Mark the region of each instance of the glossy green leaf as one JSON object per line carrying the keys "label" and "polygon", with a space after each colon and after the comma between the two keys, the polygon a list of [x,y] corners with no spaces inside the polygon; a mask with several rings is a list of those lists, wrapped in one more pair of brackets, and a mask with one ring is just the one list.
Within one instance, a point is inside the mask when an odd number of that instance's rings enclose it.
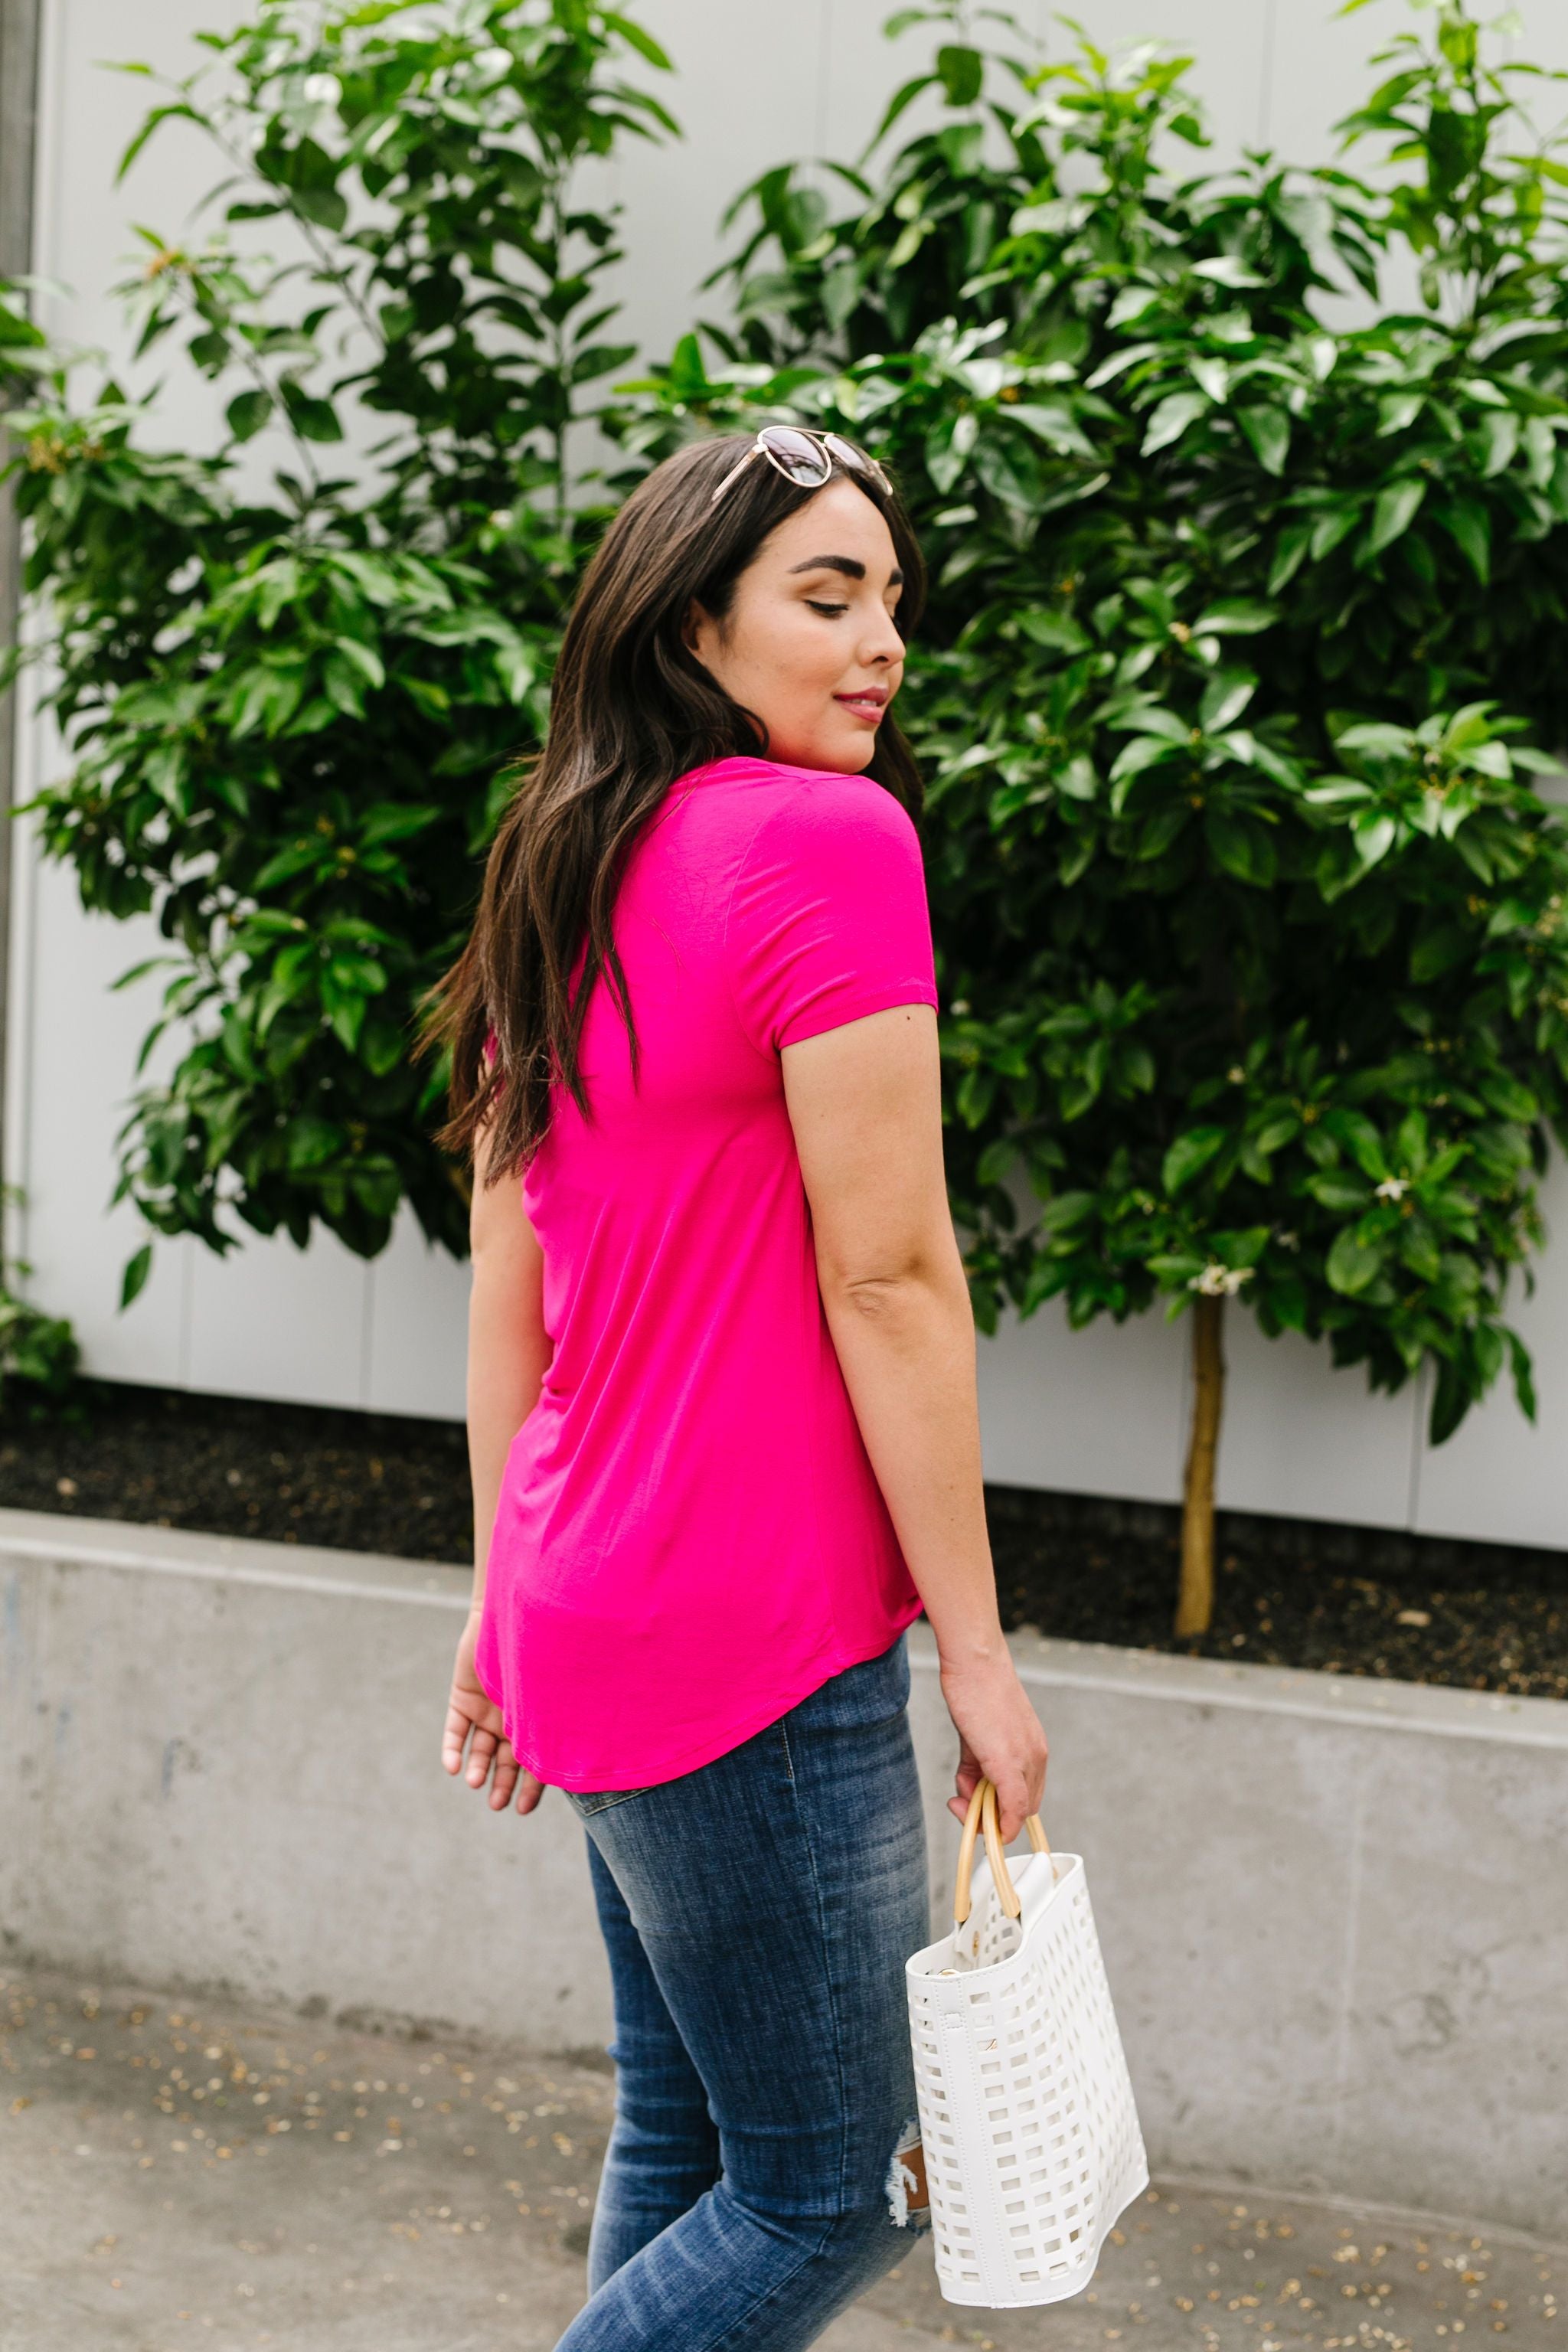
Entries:
{"label": "glossy green leaf", "polygon": [[1230,1130],[1219,1126],[1199,1126],[1178,1137],[1166,1152],[1162,1164],[1161,1179],[1166,1192],[1174,1195],[1187,1187],[1215,1160],[1229,1139]]}
{"label": "glossy green leaf", "polygon": [[132,1304],[144,1287],[151,1270],[153,1256],[153,1244],[149,1242],[144,1244],[134,1252],[123,1268],[119,1308],[122,1311]]}
{"label": "glossy green leaf", "polygon": [[273,398],[268,391],[253,389],[238,394],[228,404],[226,414],[228,425],[236,439],[243,442],[249,439],[269,421],[274,412]]}
{"label": "glossy green leaf", "polygon": [[1455,541],[1480,583],[1486,585],[1490,576],[1490,526],[1488,509],[1478,499],[1456,499],[1435,509],[1435,518]]}
{"label": "glossy green leaf", "polygon": [[1363,543],[1368,555],[1378,555],[1407,531],[1426,496],[1427,485],[1424,478],[1409,478],[1390,483],[1379,491],[1373,504],[1372,521]]}
{"label": "glossy green leaf", "polygon": [[1335,1292],[1352,1297],[1364,1291],[1383,1270],[1384,1252],[1359,1240],[1354,1230],[1347,1228],[1338,1233],[1328,1253],[1325,1270],[1328,1283]]}
{"label": "glossy green leaf", "polygon": [[939,47],[936,54],[936,67],[948,103],[957,106],[966,106],[973,103],[983,89],[984,68],[983,55],[977,50],[965,45],[949,44]]}
{"label": "glossy green leaf", "polygon": [[1238,411],[1237,420],[1266,473],[1278,478],[1284,475],[1290,442],[1290,420],[1287,410],[1271,407],[1244,407]]}
{"label": "glossy green leaf", "polygon": [[1194,625],[1197,633],[1218,635],[1256,634],[1270,627],[1279,617],[1278,606],[1252,597],[1237,596],[1218,599],[1207,606]]}
{"label": "glossy green leaf", "polygon": [[1142,445],[1142,455],[1148,457],[1176,441],[1197,418],[1208,411],[1211,404],[1202,392],[1183,392],[1168,395],[1157,404],[1149,419]]}

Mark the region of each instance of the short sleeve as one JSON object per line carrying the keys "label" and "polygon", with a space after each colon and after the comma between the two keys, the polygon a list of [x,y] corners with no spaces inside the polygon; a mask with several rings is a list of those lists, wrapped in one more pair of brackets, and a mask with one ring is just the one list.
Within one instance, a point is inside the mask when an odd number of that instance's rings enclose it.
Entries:
{"label": "short sleeve", "polygon": [[793,791],[757,829],[736,874],[725,938],[731,995],[742,1029],[758,1051],[767,1053],[886,1008],[909,1003],[939,1004],[929,908],[919,837],[907,810],[872,779],[833,775]]}

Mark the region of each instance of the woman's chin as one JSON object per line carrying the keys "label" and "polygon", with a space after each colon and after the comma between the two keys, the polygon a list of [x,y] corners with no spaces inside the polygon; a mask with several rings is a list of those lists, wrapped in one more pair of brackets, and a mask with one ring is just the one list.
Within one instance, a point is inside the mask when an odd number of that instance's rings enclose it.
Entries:
{"label": "woman's chin", "polygon": [[875,754],[876,730],[856,722],[852,735],[836,729],[828,735],[797,750],[786,750],[775,745],[770,755],[784,764],[796,766],[819,772],[848,774],[863,772]]}

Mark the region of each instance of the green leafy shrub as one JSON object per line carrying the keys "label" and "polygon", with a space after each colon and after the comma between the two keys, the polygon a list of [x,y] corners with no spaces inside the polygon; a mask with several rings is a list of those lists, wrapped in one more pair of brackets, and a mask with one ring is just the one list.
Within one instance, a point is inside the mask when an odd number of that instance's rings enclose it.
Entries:
{"label": "green leafy shrub", "polygon": [[12,1279],[26,1280],[33,1269],[24,1261],[11,1261],[0,1284],[0,1420],[35,1423],[69,1412],[76,1401],[79,1351],[68,1319],[49,1316],[16,1294],[11,1286]]}
{"label": "green leafy shrub", "polygon": [[[710,373],[694,337],[674,354],[641,441],[781,409],[860,433],[896,465],[935,560],[936,593],[906,689],[909,726],[928,767],[928,859],[942,984],[951,1187],[982,1327],[1062,1295],[1071,1321],[1194,1306],[1196,1412],[1179,1633],[1207,1624],[1223,1302],[1239,1297],[1268,1333],[1303,1332],[1390,1391],[1433,1363],[1432,1438],[1441,1442],[1507,1362],[1531,1412],[1528,1357],[1503,1318],[1508,1277],[1542,1239],[1535,1189],[1552,1130],[1568,1136],[1568,831],[1532,783],[1552,763],[1521,737],[1560,741],[1568,497],[1561,280],[1564,165],[1520,131],[1461,6],[1443,6],[1429,47],[1404,37],[1379,61],[1398,66],[1347,131],[1388,133],[1407,173],[1392,190],[1253,158],[1244,172],[1170,181],[1156,151],[1203,134],[1177,62],[1081,50],[1066,62],[963,51],[957,6],[939,71],[951,121],[910,144],[841,220],[789,217],[795,173],[755,184],[764,231],[738,258],[739,321]],[[1347,325],[1335,291],[1373,291],[1414,247],[1426,307]],[[813,318],[840,283],[834,352]],[[898,347],[899,304],[925,328]]]}
{"label": "green leafy shrub", "polygon": [[[35,801],[47,852],[74,864],[86,905],[121,916],[153,908],[169,946],[163,1008],[142,1054],[172,1029],[174,1074],[140,1090],[123,1134],[121,1183],[152,1227],[233,1246],[233,1220],[304,1243],[318,1221],[365,1256],[381,1249],[405,1196],[428,1234],[461,1253],[467,1215],[458,1172],[429,1141],[443,1071],[409,1061],[412,1009],[467,932],[506,756],[539,736],[556,634],[606,493],[574,477],[573,429],[626,359],[599,281],[616,254],[613,216],[574,205],[573,170],[617,138],[674,127],[619,64],[664,65],[658,45],[621,13],[580,0],[486,0],[444,12],[344,1],[265,0],[250,23],[204,37],[211,65],[165,92],[124,159],[172,117],[195,123],[216,144],[217,224],[200,244],[144,233],[145,261],[122,291],[140,321],[138,352],[179,338],[184,363],[217,385],[225,433],[208,457],[159,448],[155,395],[134,400],[113,380],[80,406],[60,363],[13,421],[21,446],[11,468],[30,536],[27,586],[52,602],[50,703],[71,748],[72,772]],[[146,1276],[147,1249],[127,1268],[127,1297]],[[279,257],[258,257],[252,240],[278,233]]]}
{"label": "green leafy shrub", "polygon": [[[81,1416],[79,1350],[68,1320],[48,1315],[21,1296],[18,1289],[34,1272],[27,1261],[13,1258],[0,1262],[0,1424],[37,1424],[42,1421]],[[16,1188],[5,1187],[0,1196],[5,1207],[18,1203],[22,1196]]]}

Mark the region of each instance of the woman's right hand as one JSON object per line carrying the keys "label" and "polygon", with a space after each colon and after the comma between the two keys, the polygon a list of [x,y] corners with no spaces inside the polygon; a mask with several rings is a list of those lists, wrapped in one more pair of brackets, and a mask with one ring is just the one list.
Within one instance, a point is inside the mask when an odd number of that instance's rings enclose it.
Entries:
{"label": "woman's right hand", "polygon": [[979,1779],[986,1777],[995,1783],[1000,1830],[1005,1844],[1020,1832],[1027,1817],[1040,1810],[1048,1756],[1047,1737],[1005,1648],[991,1655],[940,1665],[942,1694],[960,1738],[961,1756],[955,1777],[955,1792],[947,1808],[963,1822]]}
{"label": "woman's right hand", "polygon": [[489,1783],[489,1805],[494,1811],[507,1809],[516,1788],[516,1811],[524,1815],[537,1808],[544,1785],[521,1768],[504,1732],[501,1714],[479,1682],[473,1664],[480,1612],[470,1611],[458,1643],[442,1742],[442,1761],[449,1774],[464,1769],[464,1750],[468,1748],[467,1781],[476,1790]]}

